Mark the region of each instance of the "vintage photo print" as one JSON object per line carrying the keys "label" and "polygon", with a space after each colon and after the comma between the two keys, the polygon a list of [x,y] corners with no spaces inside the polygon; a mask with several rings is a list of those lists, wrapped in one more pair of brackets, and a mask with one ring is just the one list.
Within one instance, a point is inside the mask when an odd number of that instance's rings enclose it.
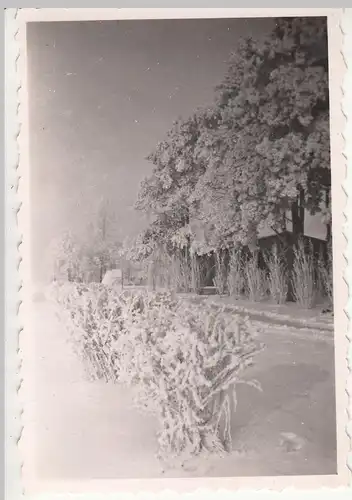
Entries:
{"label": "vintage photo print", "polygon": [[23,384],[21,390],[23,433],[19,446],[23,462],[22,477],[28,491],[74,492],[169,489],[173,490],[302,487],[313,488],[348,485],[346,417],[347,339],[344,219],[346,197],[342,188],[345,172],[341,102],[344,71],[340,9],[22,9],[20,33],[21,101],[20,176],[23,298],[21,346]]}

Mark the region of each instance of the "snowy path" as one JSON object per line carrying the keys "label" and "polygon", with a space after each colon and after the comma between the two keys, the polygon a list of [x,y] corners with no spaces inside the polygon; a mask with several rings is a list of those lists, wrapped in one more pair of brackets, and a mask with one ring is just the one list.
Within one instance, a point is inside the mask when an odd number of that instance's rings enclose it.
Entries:
{"label": "snowy path", "polygon": [[215,298],[210,298],[195,296],[194,301],[198,303],[202,301],[206,302],[212,307],[217,308],[221,305],[228,312],[233,312],[242,316],[249,316],[254,321],[258,321],[287,328],[312,330],[317,331],[328,336],[333,337],[334,325],[332,314],[322,314],[321,309],[319,314],[315,309],[304,309],[294,304],[277,305],[268,303],[250,303],[247,301],[234,301],[229,297],[223,297],[215,296]]}
{"label": "snowy path", "polygon": [[117,385],[87,381],[81,366],[71,348],[64,338],[62,328],[54,314],[54,308],[49,307],[38,310],[36,341],[36,409],[36,426],[38,449],[38,472],[41,477],[61,476],[70,477],[129,477],[136,475],[140,477],[159,474],[160,467],[153,455],[156,451],[155,426],[154,420],[141,415],[131,407],[132,403],[128,395]]}
{"label": "snowy path", "polygon": [[[128,393],[116,385],[87,381],[80,363],[65,340],[63,328],[55,315],[55,308],[48,302],[33,303],[36,313],[35,354],[36,377],[35,398],[35,424],[37,456],[36,463],[37,473],[41,478],[54,479],[153,477],[263,475],[334,473],[335,458],[334,453],[335,429],[333,375],[333,347],[331,343],[313,336],[308,332],[288,330],[283,332],[278,326],[266,327],[261,335],[268,348],[260,354],[256,365],[248,376],[258,378],[265,392],[259,393],[253,388],[241,386],[238,393],[238,411],[233,415],[232,429],[234,453],[222,459],[214,458],[186,470],[161,472],[160,466],[155,457],[156,447],[156,423],[153,418],[141,414],[134,409]],[[304,440],[303,449],[290,454],[280,445],[281,432],[292,432]]]}

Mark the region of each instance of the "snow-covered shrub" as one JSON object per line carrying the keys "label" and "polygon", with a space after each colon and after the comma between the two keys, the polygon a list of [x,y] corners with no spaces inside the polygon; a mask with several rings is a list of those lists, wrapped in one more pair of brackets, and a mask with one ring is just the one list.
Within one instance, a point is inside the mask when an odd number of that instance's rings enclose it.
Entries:
{"label": "snow-covered shrub", "polygon": [[311,246],[310,246],[309,250],[305,248],[304,242],[300,241],[294,249],[294,259],[292,277],[291,278],[294,296],[298,304],[305,308],[310,309],[316,305],[317,297],[317,291],[316,274],[313,250]]}
{"label": "snow-covered shrub", "polygon": [[101,284],[75,284],[70,286],[58,287],[56,299],[64,311],[64,320],[76,352],[83,361],[91,378],[114,380],[118,377],[118,364],[116,360],[116,354],[111,348],[111,344],[119,333],[122,326],[121,319],[122,308],[126,306],[117,293]]}
{"label": "snow-covered shrub", "polygon": [[230,296],[234,297],[236,299],[240,299],[243,293],[245,284],[244,280],[243,269],[243,260],[239,251],[234,249],[231,254],[230,259],[229,272],[227,280],[227,285]]}
{"label": "snow-covered shrub", "polygon": [[219,295],[224,295],[227,290],[227,272],[224,255],[217,253],[215,255],[215,271],[214,284],[216,288]]}
{"label": "snow-covered shrub", "polygon": [[259,302],[267,297],[268,289],[268,282],[266,272],[258,266],[257,258],[256,254],[246,261],[244,267],[245,285],[246,295],[250,301]]}
{"label": "snow-covered shrub", "polygon": [[159,419],[159,458],[165,463],[176,465],[201,453],[223,453],[231,447],[231,435],[230,431],[231,405],[236,404],[236,384],[248,383],[259,387],[257,381],[244,381],[242,374],[262,347],[254,339],[254,330],[248,319],[200,304],[193,304],[169,292],[128,291],[122,292],[99,285],[76,285],[60,289],[58,301],[67,313],[69,331],[79,354],[88,364],[95,377],[116,381],[132,388],[139,406],[146,411],[152,411]]}
{"label": "snow-covered shrub", "polygon": [[284,260],[280,254],[276,245],[275,245],[268,255],[265,256],[266,265],[267,265],[269,273],[268,278],[268,287],[270,295],[274,302],[278,304],[283,304],[287,301],[288,287],[288,279],[287,272]]}
{"label": "snow-covered shrub", "polygon": [[[192,306],[188,302],[166,298],[156,301],[153,297],[146,296],[135,299],[139,306],[134,308],[134,314],[126,315],[123,331],[118,337],[114,345],[116,350],[121,354],[121,367],[118,379],[134,388],[137,400],[143,408],[153,412],[158,416],[160,431],[158,436],[159,448],[159,457],[163,462],[171,464],[179,463],[203,452],[213,452],[222,453],[231,447],[230,421],[230,411],[231,399],[236,403],[236,384],[245,383],[242,377],[243,372],[252,362],[254,356],[261,348],[252,337],[252,328],[249,322],[235,315],[226,314],[223,310],[204,309],[204,306]],[[256,381],[248,381],[249,384],[257,385]]]}

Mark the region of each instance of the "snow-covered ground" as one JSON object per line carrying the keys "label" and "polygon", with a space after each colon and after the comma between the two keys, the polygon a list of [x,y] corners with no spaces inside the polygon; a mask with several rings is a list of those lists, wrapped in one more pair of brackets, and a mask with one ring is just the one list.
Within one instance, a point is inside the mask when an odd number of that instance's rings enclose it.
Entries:
{"label": "snow-covered ground", "polygon": [[215,295],[211,296],[205,296],[193,295],[193,300],[197,302],[203,301],[216,306],[220,305],[230,309],[237,313],[248,314],[264,321],[269,321],[274,324],[289,325],[299,328],[306,328],[324,331],[329,331],[333,332],[334,327],[333,316],[331,312],[325,312],[328,305],[323,303],[311,309],[306,309],[293,302],[279,305],[268,300],[260,302],[251,302],[245,299],[237,300],[232,297]]}
{"label": "snow-covered ground", "polygon": [[334,373],[334,357],[332,336],[310,330],[290,328],[266,323],[260,337],[268,347],[257,357],[257,364],[247,376],[257,378],[263,386],[263,393],[245,385],[238,388],[238,408],[232,419],[233,453],[223,458],[204,459],[185,469],[163,471],[155,457],[157,422],[134,408],[128,391],[117,385],[87,381],[80,363],[71,349],[52,303],[38,295],[33,303],[34,317],[34,335],[30,361],[35,369],[34,387],[27,389],[27,434],[31,430],[34,440],[32,464],[38,477],[44,480],[56,479],[178,477],[205,476],[245,476],[297,474],[335,474],[336,469]]}

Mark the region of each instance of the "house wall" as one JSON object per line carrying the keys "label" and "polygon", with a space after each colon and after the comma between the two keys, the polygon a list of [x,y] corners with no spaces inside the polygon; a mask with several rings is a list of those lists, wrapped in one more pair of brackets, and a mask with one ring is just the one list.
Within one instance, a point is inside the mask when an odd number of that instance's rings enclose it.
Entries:
{"label": "house wall", "polygon": [[[283,238],[285,237],[285,233],[279,236],[275,234],[273,234],[260,238],[258,242],[258,254],[257,252],[258,266],[262,269],[268,269],[264,257],[265,253],[269,251],[276,245],[279,251],[285,251],[285,248],[283,244]],[[216,271],[215,262],[215,257],[213,253],[199,257],[199,262],[203,270],[201,287],[212,286]],[[309,236],[305,236],[304,242],[308,253],[310,253],[312,249],[316,259],[323,257],[328,263],[328,246],[327,242],[319,238]],[[223,250],[224,263],[227,269],[229,268],[231,250]],[[254,255],[248,247],[242,247],[242,258],[248,259]]]}
{"label": "house wall", "polygon": [[[314,238],[321,240],[325,240],[327,231],[326,225],[322,221],[321,214],[314,215],[310,215],[306,210],[305,217],[305,235]],[[259,233],[259,238],[263,238],[275,235],[275,232],[267,226]],[[292,231],[292,225],[289,221],[286,228],[288,231]],[[288,219],[290,216],[289,211],[287,215]]]}

